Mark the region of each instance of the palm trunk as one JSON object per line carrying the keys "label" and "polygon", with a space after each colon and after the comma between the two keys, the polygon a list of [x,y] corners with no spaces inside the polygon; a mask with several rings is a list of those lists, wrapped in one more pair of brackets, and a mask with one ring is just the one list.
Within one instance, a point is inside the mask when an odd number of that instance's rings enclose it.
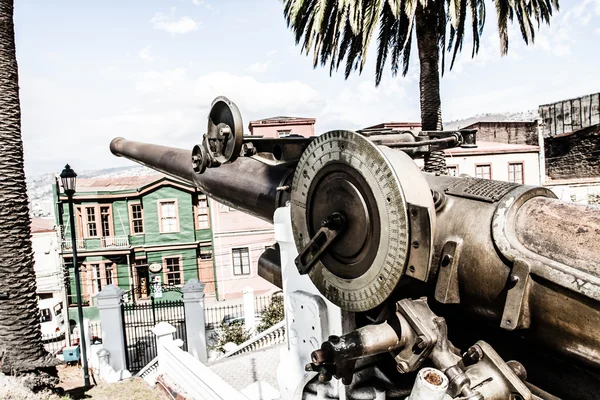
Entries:
{"label": "palm trunk", "polygon": [[42,345],[36,294],[36,287],[28,205],[28,199],[25,182],[18,82],[18,73],[15,48],[13,17],[13,0],[0,0],[0,173],[2,177],[0,181],[0,366],[3,373],[33,371],[50,367],[57,364],[57,360],[49,356]]}
{"label": "palm trunk", "polygon": [[[425,9],[419,1],[416,12],[416,33],[420,63],[420,102],[422,130],[443,130],[442,121],[440,91],[439,56],[439,34],[437,30],[439,8],[437,2],[442,0],[429,0]],[[425,157],[425,171],[432,172],[447,173],[446,165],[443,152],[439,151]]]}

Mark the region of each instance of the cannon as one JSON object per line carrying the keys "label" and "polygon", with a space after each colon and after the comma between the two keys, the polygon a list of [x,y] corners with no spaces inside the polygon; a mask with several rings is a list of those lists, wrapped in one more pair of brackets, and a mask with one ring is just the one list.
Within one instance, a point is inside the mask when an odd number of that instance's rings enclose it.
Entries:
{"label": "cannon", "polygon": [[191,183],[215,200],[274,223],[277,242],[259,259],[259,274],[284,289],[288,347],[281,361],[280,388],[283,399],[406,399],[557,399],[597,399],[600,385],[600,208],[562,202],[547,188],[467,177],[442,176],[421,171],[412,159],[434,151],[455,146],[476,147],[475,131],[427,132],[372,132],[332,131],[313,138],[293,137],[274,139],[243,135],[241,114],[233,102],[221,96],[213,102],[202,142],[189,151],[114,138],[110,146],[111,152]]}

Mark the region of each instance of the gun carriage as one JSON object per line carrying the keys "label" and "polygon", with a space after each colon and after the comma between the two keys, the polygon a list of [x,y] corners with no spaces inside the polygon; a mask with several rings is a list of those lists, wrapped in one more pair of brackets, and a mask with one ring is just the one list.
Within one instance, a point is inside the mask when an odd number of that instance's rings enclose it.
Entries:
{"label": "gun carriage", "polygon": [[453,177],[422,172],[412,160],[434,151],[455,146],[476,147],[476,131],[428,132],[332,131],[313,138],[294,136],[276,139],[243,135],[242,117],[234,103],[221,96],[212,103],[206,135],[191,151],[115,138],[110,145],[112,152],[192,184],[217,201],[274,223],[277,243],[259,259],[259,274],[284,290],[289,344],[281,362],[280,386],[282,398],[409,399],[596,399],[600,390],[600,208],[561,202],[546,188],[465,177]]}

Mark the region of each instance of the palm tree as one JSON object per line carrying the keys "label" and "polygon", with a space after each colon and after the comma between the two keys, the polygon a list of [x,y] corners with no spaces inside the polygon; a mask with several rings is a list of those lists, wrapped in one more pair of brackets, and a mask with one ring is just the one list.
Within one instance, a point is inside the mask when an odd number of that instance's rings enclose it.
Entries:
{"label": "palm tree", "polygon": [[[314,66],[329,64],[330,73],[339,69],[345,59],[345,78],[357,70],[362,73],[373,36],[378,25],[375,84],[379,86],[389,56],[391,60],[391,72],[394,77],[401,69],[403,76],[408,72],[412,40],[416,36],[420,67],[420,102],[422,130],[442,130],[442,116],[439,84],[440,70],[444,72],[446,49],[451,55],[451,69],[458,52],[462,47],[469,16],[473,39],[472,58],[478,52],[486,15],[485,0],[283,0],[285,17],[304,53],[309,54],[312,50]],[[494,0],[497,15],[501,52],[504,56],[508,50],[508,22],[516,19],[526,44],[533,43],[535,36],[534,21],[539,29],[540,23],[549,23],[553,10],[559,8],[558,0]],[[430,170],[445,169],[443,154],[433,154],[433,160],[425,160]]]}
{"label": "palm tree", "polygon": [[36,287],[28,205],[24,168],[18,81],[18,72],[15,49],[13,17],[13,0],[0,0],[0,172],[2,176],[0,180],[0,366],[3,373],[33,371],[55,375],[55,366],[58,362],[46,352],[42,344],[36,295]]}

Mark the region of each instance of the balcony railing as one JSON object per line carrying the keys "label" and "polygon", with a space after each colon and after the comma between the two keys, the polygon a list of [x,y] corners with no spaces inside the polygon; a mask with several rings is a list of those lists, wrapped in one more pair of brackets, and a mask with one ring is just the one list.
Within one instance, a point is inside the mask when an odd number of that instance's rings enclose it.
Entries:
{"label": "balcony railing", "polygon": [[[78,250],[106,249],[125,248],[130,247],[129,239],[127,236],[107,236],[109,237],[91,238],[78,238],[76,241]],[[61,241],[62,251],[68,251],[72,250],[72,240],[64,236]]]}
{"label": "balcony railing", "polygon": [[[63,239],[62,242],[62,249],[65,250],[72,250],[72,240],[70,239]],[[77,250],[78,249],[85,249],[85,243],[83,238],[79,239],[76,239]]]}
{"label": "balcony railing", "polygon": [[129,240],[127,236],[111,236],[109,237],[101,237],[101,247],[105,248],[110,247],[110,248],[117,247],[128,247],[129,245]]}

